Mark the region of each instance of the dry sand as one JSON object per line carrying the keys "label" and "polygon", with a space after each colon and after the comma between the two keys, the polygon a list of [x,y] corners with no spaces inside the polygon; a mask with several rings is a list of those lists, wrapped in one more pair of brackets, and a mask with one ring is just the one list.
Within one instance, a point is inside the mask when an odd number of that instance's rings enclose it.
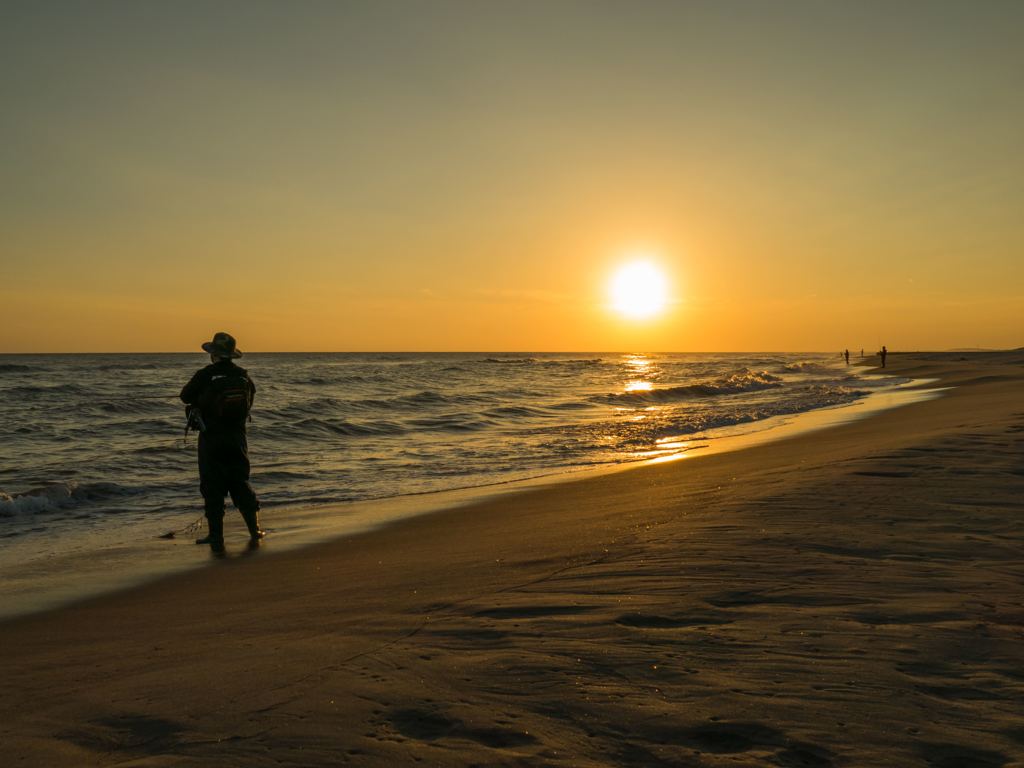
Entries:
{"label": "dry sand", "polygon": [[278,555],[265,551],[105,598],[0,625],[0,753],[10,766],[219,766],[420,765],[495,766],[1024,766],[1024,353],[890,355],[891,371],[938,378],[955,387],[944,397],[778,443],[572,482],[396,524],[384,530]]}

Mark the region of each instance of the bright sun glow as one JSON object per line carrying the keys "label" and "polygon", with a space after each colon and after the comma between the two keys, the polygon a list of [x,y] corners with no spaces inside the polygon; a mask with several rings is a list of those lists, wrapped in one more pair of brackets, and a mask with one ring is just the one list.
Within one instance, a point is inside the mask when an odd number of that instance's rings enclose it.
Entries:
{"label": "bright sun glow", "polygon": [[637,319],[649,318],[661,312],[666,306],[668,299],[668,284],[663,272],[650,261],[634,261],[619,268],[612,277],[609,285],[612,306],[615,310],[625,316]]}

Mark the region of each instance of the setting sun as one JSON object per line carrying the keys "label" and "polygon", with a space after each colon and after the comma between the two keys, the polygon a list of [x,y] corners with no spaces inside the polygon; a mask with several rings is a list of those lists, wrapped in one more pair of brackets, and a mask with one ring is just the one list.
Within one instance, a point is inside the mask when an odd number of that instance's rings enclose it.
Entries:
{"label": "setting sun", "polygon": [[633,261],[619,268],[612,277],[609,286],[612,307],[621,314],[631,318],[642,319],[653,317],[664,309],[668,300],[668,284],[664,274],[658,267],[649,261]]}

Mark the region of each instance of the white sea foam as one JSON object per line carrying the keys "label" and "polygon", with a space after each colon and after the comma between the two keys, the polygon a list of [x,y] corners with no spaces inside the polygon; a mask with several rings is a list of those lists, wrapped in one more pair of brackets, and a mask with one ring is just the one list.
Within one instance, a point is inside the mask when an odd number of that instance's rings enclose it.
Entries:
{"label": "white sea foam", "polygon": [[80,483],[76,481],[52,483],[15,494],[10,494],[0,491],[0,517],[8,517],[57,511],[81,505],[132,494],[139,491],[124,487],[112,482],[102,482]]}

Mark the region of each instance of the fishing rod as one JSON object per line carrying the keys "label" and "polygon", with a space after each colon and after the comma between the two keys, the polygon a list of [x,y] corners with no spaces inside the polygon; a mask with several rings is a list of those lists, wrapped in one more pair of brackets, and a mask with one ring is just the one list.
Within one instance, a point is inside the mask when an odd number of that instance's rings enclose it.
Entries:
{"label": "fishing rod", "polygon": [[[206,431],[206,425],[201,414],[199,406],[195,404],[188,404],[185,411],[186,416],[182,446],[187,447],[187,438],[190,431],[201,433]],[[168,531],[156,537],[162,539],[173,539],[180,535],[184,535],[196,532],[202,528],[205,517],[205,513],[195,520],[182,528]]]}
{"label": "fishing rod", "polygon": [[173,539],[180,535],[184,535],[197,532],[202,528],[205,518],[205,513],[181,529],[172,530],[158,536],[159,539]]}

